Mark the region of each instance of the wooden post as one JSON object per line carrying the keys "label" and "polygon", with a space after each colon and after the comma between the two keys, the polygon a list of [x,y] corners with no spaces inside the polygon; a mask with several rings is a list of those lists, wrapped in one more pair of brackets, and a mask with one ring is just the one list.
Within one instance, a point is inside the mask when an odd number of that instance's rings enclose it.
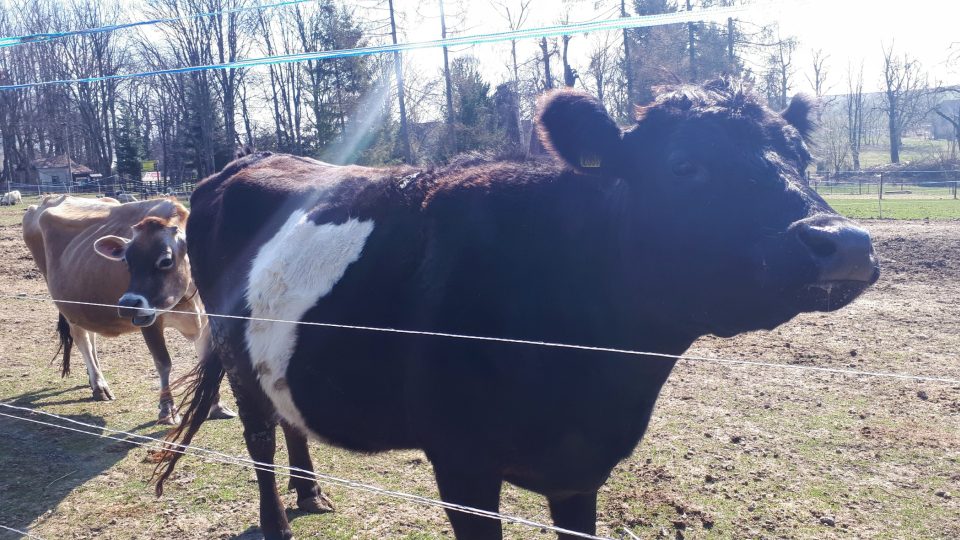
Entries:
{"label": "wooden post", "polygon": [[879,219],[883,219],[882,212],[882,206],[883,184],[883,173],[880,173],[879,187],[878,192],[878,207]]}

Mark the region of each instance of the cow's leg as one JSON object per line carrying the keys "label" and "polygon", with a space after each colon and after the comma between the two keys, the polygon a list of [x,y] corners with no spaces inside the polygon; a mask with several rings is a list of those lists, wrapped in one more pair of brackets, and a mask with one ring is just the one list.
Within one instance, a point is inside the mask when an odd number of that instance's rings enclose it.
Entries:
{"label": "cow's leg", "polygon": [[[333,503],[322,491],[315,479],[299,478],[291,475],[288,486],[288,490],[296,490],[298,507],[304,511],[312,513],[324,513],[336,511]],[[311,476],[314,471],[308,448],[306,437],[302,432],[281,420],[281,424],[287,445],[290,466],[310,472],[306,473],[292,472],[298,476]]]}
{"label": "cow's leg", "polygon": [[[493,512],[498,512],[502,479],[500,475],[477,466],[460,462],[456,464],[450,464],[433,459],[435,474],[442,501]],[[447,514],[453,528],[457,540],[500,540],[502,536],[502,524],[500,520],[447,509]]]}
{"label": "cow's leg", "polygon": [[256,473],[260,503],[260,524],[265,540],[291,540],[293,536],[277,488],[275,474],[273,468],[276,445],[275,433],[276,429],[275,412],[269,400],[258,387],[255,375],[247,369],[242,377],[230,369],[228,376],[238,406],[240,419],[244,429],[244,439],[251,459],[266,466],[257,467]]}
{"label": "cow's leg", "polygon": [[113,400],[114,396],[108,385],[108,384],[99,367],[96,346],[96,334],[81,328],[70,323],[70,331],[74,341],[74,345],[78,348],[83,358],[87,370],[89,383],[91,387],[93,395],[93,399],[97,401],[104,401]]}
{"label": "cow's leg", "polygon": [[[561,528],[593,535],[596,533],[596,518],[597,492],[586,494],[580,494],[564,497],[549,498],[549,505],[554,525]],[[560,533],[557,537],[561,540],[573,540],[579,537]]]}
{"label": "cow's leg", "polygon": [[140,329],[150,351],[160,378],[160,392],[158,422],[160,424],[175,425],[179,423],[180,417],[175,406],[169,383],[170,374],[172,366],[170,356],[166,346],[163,334],[163,327],[159,324],[154,324]]}
{"label": "cow's leg", "polygon": [[[184,337],[193,342],[199,359],[203,358],[209,343],[209,326],[203,326],[199,332],[194,332],[192,329],[190,334],[180,327],[178,329]],[[214,403],[210,408],[207,419],[228,419],[237,417],[237,413],[233,411],[222,403],[219,391],[218,389]]]}

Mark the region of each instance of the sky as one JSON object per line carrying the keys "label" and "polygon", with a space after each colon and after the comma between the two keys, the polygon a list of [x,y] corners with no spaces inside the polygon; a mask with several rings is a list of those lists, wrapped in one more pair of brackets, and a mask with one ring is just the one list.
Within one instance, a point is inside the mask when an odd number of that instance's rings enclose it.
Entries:
{"label": "sky", "polygon": [[[800,41],[795,56],[794,91],[812,91],[806,77],[812,72],[811,50],[822,49],[827,55],[827,93],[844,93],[848,64],[858,65],[864,63],[865,91],[878,91],[881,86],[883,47],[893,44],[898,51],[905,52],[918,59],[931,74],[931,79],[948,84],[960,84],[960,31],[957,26],[960,15],[960,0],[789,0],[756,0],[752,9],[736,17],[760,24],[779,21],[782,37],[794,36]],[[619,0],[533,0],[527,28],[558,23],[567,9],[573,22],[618,16]],[[500,10],[489,0],[466,1],[467,11],[462,23],[456,20],[458,0],[447,0],[448,27],[452,25],[458,34],[507,30],[507,26]],[[409,37],[419,40],[439,37],[439,0],[416,1],[398,0],[396,4],[405,14]],[[509,44],[485,44],[456,52],[478,56],[489,79],[502,80],[507,76],[506,63],[509,56]],[[441,67],[442,57],[440,51],[423,51],[412,55],[418,65],[426,69]],[[594,35],[572,41],[571,50],[574,62],[585,59],[588,47],[585,40],[601,38]],[[535,44],[528,40],[521,44],[521,58],[534,53]],[[952,68],[947,64],[951,44],[958,58]],[[499,0],[501,4],[517,6],[520,0]]]}

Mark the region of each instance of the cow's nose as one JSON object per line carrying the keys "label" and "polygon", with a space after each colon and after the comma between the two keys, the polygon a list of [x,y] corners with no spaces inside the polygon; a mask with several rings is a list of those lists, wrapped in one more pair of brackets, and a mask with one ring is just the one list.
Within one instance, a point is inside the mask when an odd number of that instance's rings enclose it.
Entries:
{"label": "cow's nose", "polygon": [[118,304],[119,306],[125,308],[138,308],[145,307],[147,303],[145,299],[141,295],[125,294],[119,299]]}
{"label": "cow's nose", "polygon": [[879,268],[869,233],[846,219],[838,216],[821,215],[799,221],[793,224],[791,228],[812,257],[819,271],[818,280],[822,283],[849,281],[864,282],[870,284],[876,282],[879,277]]}
{"label": "cow's nose", "polygon": [[149,309],[149,303],[142,295],[126,293],[118,300],[118,315],[122,318],[131,318],[139,315],[143,315],[145,311]]}

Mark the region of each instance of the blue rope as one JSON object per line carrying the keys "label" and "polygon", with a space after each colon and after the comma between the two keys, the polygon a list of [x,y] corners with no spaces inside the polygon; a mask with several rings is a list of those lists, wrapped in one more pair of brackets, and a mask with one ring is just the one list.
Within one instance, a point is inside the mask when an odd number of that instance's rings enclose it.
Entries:
{"label": "blue rope", "polygon": [[553,37],[595,31],[657,26],[671,24],[703,21],[721,17],[727,17],[748,10],[748,6],[729,6],[663,14],[630,17],[550,26],[493,33],[479,34],[424,41],[380,45],[343,49],[268,56],[217,64],[182,67],[126,74],[115,74],[75,79],[68,79],[5,85],[0,85],[0,91],[21,89],[58,84],[92,83],[160,75],[180,74],[211,70],[245,68],[268,65],[343,58],[440,47],[450,47],[488,43],[511,40]]}
{"label": "blue rope", "polygon": [[50,41],[66,37],[95,34],[142,26],[154,25],[192,19],[211,17],[221,15],[262,10],[273,8],[312,2],[317,0],[288,0],[270,4],[233,8],[225,10],[149,20],[85,29],[60,32],[40,33],[18,36],[0,37],[0,48],[15,46],[28,43],[37,43]]}

